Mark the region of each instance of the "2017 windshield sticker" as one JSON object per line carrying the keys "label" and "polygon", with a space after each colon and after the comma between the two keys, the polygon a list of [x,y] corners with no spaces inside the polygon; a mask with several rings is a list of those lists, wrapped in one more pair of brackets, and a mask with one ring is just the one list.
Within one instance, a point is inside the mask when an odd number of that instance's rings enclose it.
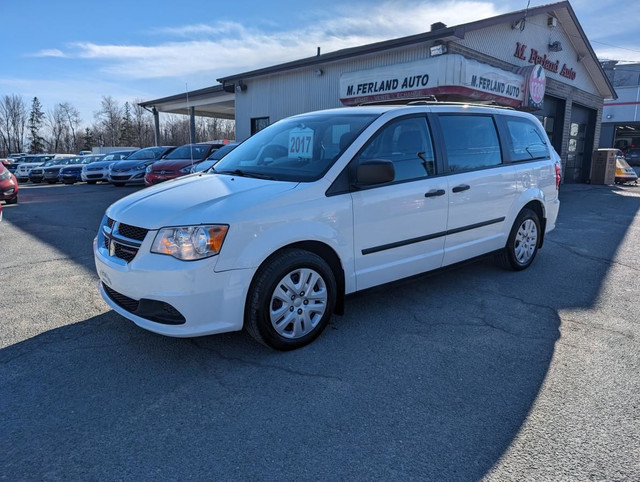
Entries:
{"label": "2017 windshield sticker", "polygon": [[289,157],[293,157],[309,159],[313,157],[314,131],[310,128],[295,128],[290,131],[289,138],[289,146],[288,153]]}

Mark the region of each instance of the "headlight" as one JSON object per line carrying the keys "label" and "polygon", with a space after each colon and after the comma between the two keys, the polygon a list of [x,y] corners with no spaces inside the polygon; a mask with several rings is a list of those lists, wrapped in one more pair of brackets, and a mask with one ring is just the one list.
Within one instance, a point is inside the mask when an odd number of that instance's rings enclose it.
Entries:
{"label": "headlight", "polygon": [[7,170],[0,174],[0,180],[6,180],[11,178],[11,172],[8,170]]}
{"label": "headlight", "polygon": [[145,171],[146,173],[150,173],[152,169],[152,165],[150,165],[146,167]]}
{"label": "headlight", "polygon": [[160,229],[155,238],[150,252],[169,255],[182,260],[196,260],[206,258],[218,254],[221,248],[228,230],[228,226],[224,225],[205,225],[201,226],[189,226]]}
{"label": "headlight", "polygon": [[147,168],[148,167],[143,164],[142,164],[135,166],[134,169],[137,170],[146,170]]}
{"label": "headlight", "polygon": [[191,168],[196,166],[194,165],[190,165],[188,166],[183,168],[178,171],[183,174],[188,174],[192,172]]}

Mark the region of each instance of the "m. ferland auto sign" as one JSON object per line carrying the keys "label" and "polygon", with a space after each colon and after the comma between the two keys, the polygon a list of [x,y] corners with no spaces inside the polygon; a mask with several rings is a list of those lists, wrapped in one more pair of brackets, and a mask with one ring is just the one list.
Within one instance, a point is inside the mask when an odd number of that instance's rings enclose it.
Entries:
{"label": "m. ferland auto sign", "polygon": [[523,76],[471,60],[456,54],[451,54],[414,62],[342,74],[340,78],[340,101],[346,105],[354,105],[371,102],[378,102],[390,100],[416,98],[439,94],[457,94],[480,100],[496,100],[503,105],[520,106],[524,98]]}

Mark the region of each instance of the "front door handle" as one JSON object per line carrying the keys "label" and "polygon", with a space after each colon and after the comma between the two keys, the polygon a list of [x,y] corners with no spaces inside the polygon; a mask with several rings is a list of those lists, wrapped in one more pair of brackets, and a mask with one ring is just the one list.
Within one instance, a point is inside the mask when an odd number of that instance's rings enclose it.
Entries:
{"label": "front door handle", "polygon": [[425,192],[425,197],[429,198],[430,197],[435,197],[445,195],[445,190],[441,189],[437,189],[439,190],[432,190],[426,193]]}
{"label": "front door handle", "polygon": [[465,191],[471,188],[470,187],[470,186],[465,184],[454,187],[452,190],[452,192],[456,193]]}

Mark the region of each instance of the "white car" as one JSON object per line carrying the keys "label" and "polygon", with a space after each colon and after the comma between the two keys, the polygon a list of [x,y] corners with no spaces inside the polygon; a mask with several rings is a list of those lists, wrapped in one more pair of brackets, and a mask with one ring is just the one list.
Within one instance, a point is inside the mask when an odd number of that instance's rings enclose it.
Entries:
{"label": "white car", "polygon": [[246,329],[256,340],[279,350],[301,347],[319,336],[333,313],[342,311],[344,295],[495,252],[504,265],[517,271],[529,267],[548,232],[554,229],[559,208],[560,161],[538,120],[530,114],[507,109],[440,103],[421,103],[405,106],[377,106],[337,109],[304,114],[279,121],[249,138],[206,173],[197,173],[136,192],[108,207],[93,246],[101,296],[114,310],[145,329],[168,336],[189,337]]}
{"label": "white car", "polygon": [[14,173],[19,182],[24,182],[29,180],[29,174],[34,167],[40,167],[44,165],[44,163],[52,159],[64,159],[73,156],[66,154],[41,154],[39,155],[26,156],[30,158],[25,162],[20,162],[17,167]]}

